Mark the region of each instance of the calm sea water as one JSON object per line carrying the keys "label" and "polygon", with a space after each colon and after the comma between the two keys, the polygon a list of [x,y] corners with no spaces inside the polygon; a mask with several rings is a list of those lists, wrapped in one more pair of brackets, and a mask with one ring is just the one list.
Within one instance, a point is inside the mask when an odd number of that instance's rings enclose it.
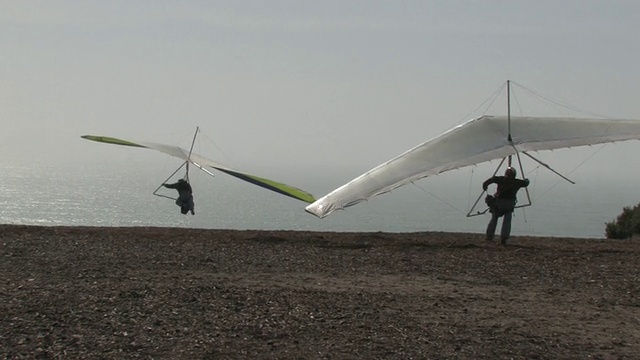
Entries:
{"label": "calm sea water", "polygon": [[[160,226],[223,229],[410,232],[433,231],[482,233],[489,219],[488,215],[469,218],[465,215],[479,194],[478,190],[483,179],[475,178],[470,186],[468,172],[422,180],[416,185],[409,185],[323,219],[318,219],[304,211],[304,203],[259,188],[222,174],[212,178],[200,172],[192,172],[196,209],[196,216],[183,216],[171,200],[151,195],[173,169],[168,168],[152,173],[138,167],[118,164],[10,165],[4,164],[0,173],[2,211],[0,211],[0,222],[4,224],[98,226]],[[628,197],[633,190],[623,186],[611,187],[595,179],[579,186],[539,179],[531,188],[534,205],[516,211],[513,227],[513,235],[604,238],[605,222],[612,221],[621,211],[623,206],[634,206],[638,199]],[[291,181],[282,177],[278,179],[306,189],[319,196],[349,180],[351,175],[334,174],[331,178],[298,178]],[[609,188],[607,194],[596,189]],[[173,195],[172,191],[166,190],[166,195]]]}

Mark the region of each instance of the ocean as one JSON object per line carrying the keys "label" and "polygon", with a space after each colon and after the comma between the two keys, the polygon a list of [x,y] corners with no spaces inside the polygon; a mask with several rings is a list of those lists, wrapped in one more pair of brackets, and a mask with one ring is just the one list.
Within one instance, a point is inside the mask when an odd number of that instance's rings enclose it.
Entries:
{"label": "ocean", "polygon": [[[3,164],[0,175],[1,223],[52,226],[145,226],[221,229],[340,231],[353,232],[419,232],[423,231],[483,233],[490,215],[467,217],[467,212],[480,193],[481,176],[460,169],[450,175],[424,179],[345,210],[337,212],[322,220],[304,212],[304,203],[260,188],[220,173],[213,178],[197,170],[192,170],[191,175],[196,205],[196,216],[182,215],[172,200],[151,194],[174,169],[172,164],[156,170],[153,165],[124,163],[47,164]],[[605,222],[613,221],[625,206],[634,206],[637,201],[632,184],[612,187],[601,179],[593,178],[578,187],[556,179],[536,176],[530,188],[533,205],[515,211],[512,235],[590,238],[605,238]],[[334,174],[320,178],[310,175],[299,175],[289,182],[286,176],[274,179],[308,190],[318,197],[351,179],[351,174]],[[526,202],[526,196],[522,191],[519,195],[520,203]],[[165,195],[174,195],[172,190],[166,189]]]}

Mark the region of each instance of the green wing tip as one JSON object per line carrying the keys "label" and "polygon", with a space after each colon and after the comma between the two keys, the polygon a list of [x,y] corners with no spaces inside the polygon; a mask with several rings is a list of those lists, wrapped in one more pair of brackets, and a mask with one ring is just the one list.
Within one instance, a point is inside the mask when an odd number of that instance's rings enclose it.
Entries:
{"label": "green wing tip", "polygon": [[82,135],[81,138],[98,142],[113,144],[118,145],[137,147],[146,148],[146,146],[145,146],[128,141],[111,137],[102,136],[88,135]]}
{"label": "green wing tip", "polygon": [[308,193],[307,192],[302,200],[310,204],[315,202],[317,199],[312,195]]}

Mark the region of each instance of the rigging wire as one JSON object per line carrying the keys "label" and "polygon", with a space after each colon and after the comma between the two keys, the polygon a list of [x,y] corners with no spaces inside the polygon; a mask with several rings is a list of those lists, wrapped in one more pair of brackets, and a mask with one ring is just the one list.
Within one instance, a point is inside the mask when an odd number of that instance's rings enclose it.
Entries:
{"label": "rigging wire", "polygon": [[[526,174],[530,174],[534,172],[535,172],[535,178],[533,182],[533,186],[530,192],[531,193],[535,193],[536,191],[536,187],[537,181],[539,174],[540,164],[538,164],[538,165],[534,167],[535,168],[531,170]],[[528,223],[527,217],[526,216],[526,212],[524,208],[522,208],[523,217],[524,223]],[[531,201],[529,197],[530,203]],[[524,178],[524,173],[523,176]]]}
{"label": "rigging wire", "polygon": [[456,211],[462,214],[465,214],[465,212],[454,206],[454,205],[440,197],[429,191],[420,186],[413,181],[411,183],[419,189],[435,198]]}
{"label": "rigging wire", "polygon": [[570,105],[564,104],[560,102],[549,97],[547,97],[539,93],[520,84],[516,83],[512,81],[511,83],[526,91],[535,96],[557,106],[565,109],[573,111],[598,117],[601,118],[608,119],[611,118],[597,113],[586,111]]}
{"label": "rigging wire", "polygon": [[[570,175],[581,167],[588,161],[591,159],[604,148],[607,144],[602,144],[590,155],[568,172],[567,175]],[[557,181],[546,189],[539,195],[536,197],[536,201],[537,200],[541,198],[554,188],[560,183],[563,181],[559,178]]]}
{"label": "rigging wire", "polygon": [[459,118],[458,124],[468,120],[470,119],[468,118],[480,112],[479,111],[484,105],[488,103],[488,104],[480,114],[485,115],[490,107],[494,104],[496,100],[501,94],[505,87],[505,83],[503,83],[497,90],[480,104],[477,108],[472,111],[468,113],[460,119]]}
{"label": "rigging wire", "polygon": [[230,160],[230,158],[218,145],[212,138],[208,136],[205,132],[201,131],[201,137],[204,137],[208,142],[212,144],[215,149],[220,153],[225,160]]}
{"label": "rigging wire", "polygon": [[[611,118],[606,116],[596,113],[583,110],[573,106],[565,104],[551,98],[524,86],[516,82],[509,81],[514,85],[530,94],[551,104],[558,110],[568,110],[601,118]],[[608,144],[603,144],[597,147],[595,151],[586,157],[566,175],[570,175],[584,165],[588,161],[590,160]],[[538,194],[535,198],[536,201],[544,196],[561,182],[560,178],[552,185]],[[513,97],[518,106],[521,115],[524,116],[522,107],[515,92],[513,92]],[[534,170],[539,169],[538,165]]]}
{"label": "rigging wire", "polygon": [[472,166],[470,169],[469,183],[467,200],[467,204],[466,208],[470,208],[471,206],[472,187],[473,183],[473,178],[475,171],[475,166]]}
{"label": "rigging wire", "polygon": [[518,99],[515,92],[513,90],[512,93],[512,98],[515,102],[519,111],[520,116],[524,116],[524,112],[521,104]]}

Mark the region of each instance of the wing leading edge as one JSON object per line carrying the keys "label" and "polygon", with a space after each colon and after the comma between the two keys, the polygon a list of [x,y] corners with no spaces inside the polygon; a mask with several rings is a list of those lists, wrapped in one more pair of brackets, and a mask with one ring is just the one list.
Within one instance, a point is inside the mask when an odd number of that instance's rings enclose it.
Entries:
{"label": "wing leading edge", "polygon": [[422,178],[442,173],[451,170],[513,155],[518,151],[539,151],[620,141],[640,139],[640,120],[563,118],[547,117],[511,117],[512,144],[508,140],[508,119],[504,116],[484,116],[466,122],[439,135],[366,172],[307,206],[305,211],[322,218],[337,210],[355,205],[372,197],[392,190]]}
{"label": "wing leading edge", "polygon": [[235,170],[205,157],[192,153],[189,157],[189,151],[177,146],[168,145],[149,142],[135,142],[111,137],[91,135],[85,135],[81,138],[93,141],[117,145],[145,148],[158,151],[171,156],[179,158],[185,161],[190,161],[204,167],[205,166],[225,173],[229,175],[283,195],[309,203],[313,203],[316,199],[310,194],[298,188],[282,183],[243,172]]}

